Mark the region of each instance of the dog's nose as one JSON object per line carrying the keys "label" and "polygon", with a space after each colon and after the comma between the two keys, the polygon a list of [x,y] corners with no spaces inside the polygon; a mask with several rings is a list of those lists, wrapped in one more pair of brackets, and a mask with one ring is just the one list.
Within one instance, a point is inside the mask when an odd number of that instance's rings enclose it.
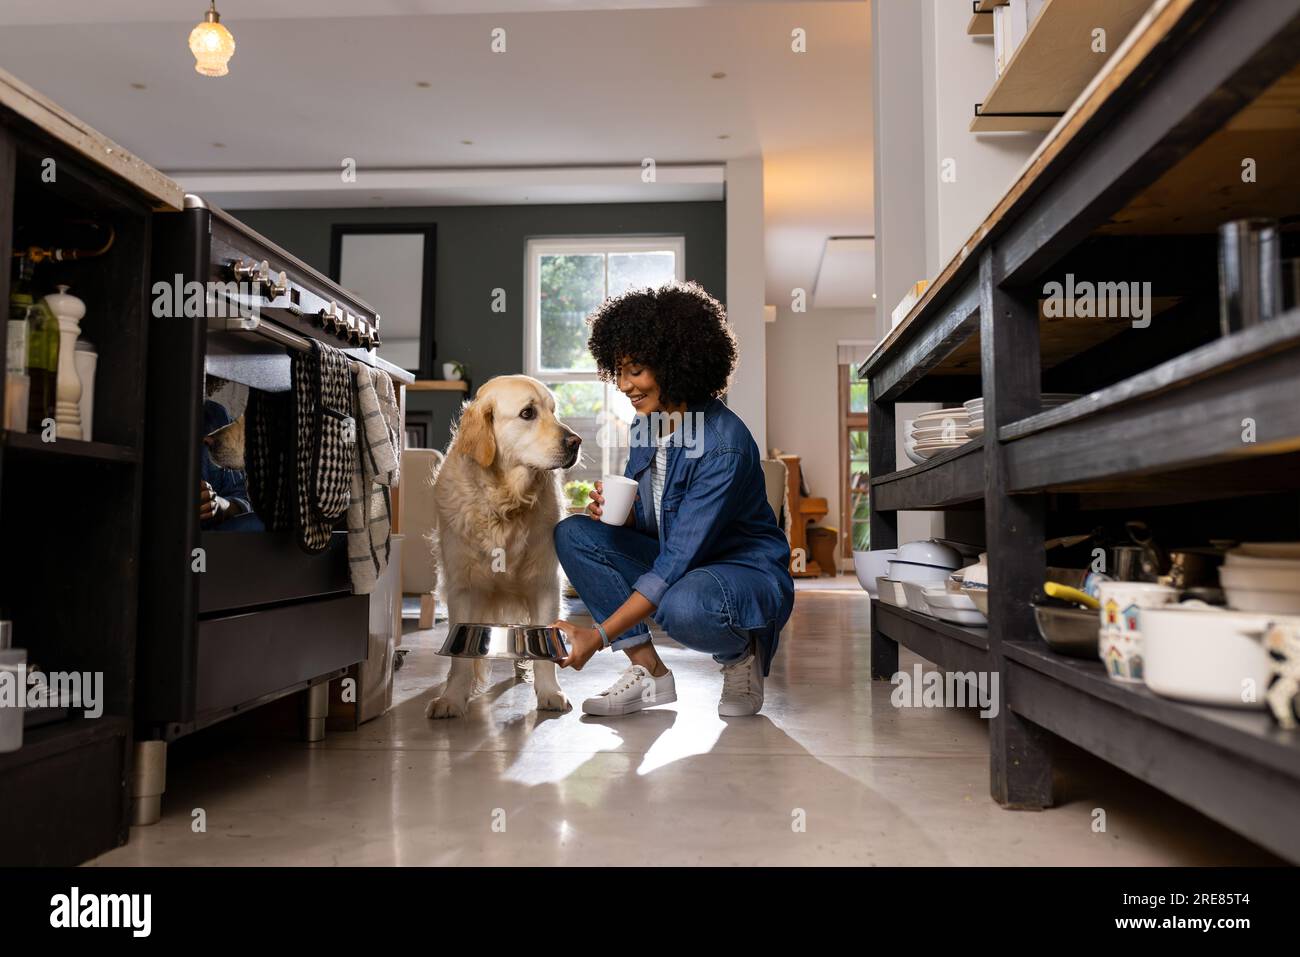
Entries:
{"label": "dog's nose", "polygon": [[564,438],[564,446],[567,451],[574,452],[580,447],[582,440],[578,434],[571,433]]}

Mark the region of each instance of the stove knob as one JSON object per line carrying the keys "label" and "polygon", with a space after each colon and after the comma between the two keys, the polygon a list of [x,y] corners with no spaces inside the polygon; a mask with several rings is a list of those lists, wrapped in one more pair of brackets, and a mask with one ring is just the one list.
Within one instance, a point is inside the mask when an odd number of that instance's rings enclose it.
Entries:
{"label": "stove knob", "polygon": [[289,290],[289,283],[286,271],[281,270],[278,274],[274,274],[271,278],[270,283],[270,299],[278,298],[287,294]]}
{"label": "stove knob", "polygon": [[256,273],[258,266],[254,261],[241,258],[241,259],[231,262],[229,266],[231,274],[236,282],[247,282],[252,281]]}
{"label": "stove knob", "polygon": [[326,309],[322,309],[318,315],[319,323],[325,331],[334,332],[336,328],[337,318],[337,304],[331,301]]}

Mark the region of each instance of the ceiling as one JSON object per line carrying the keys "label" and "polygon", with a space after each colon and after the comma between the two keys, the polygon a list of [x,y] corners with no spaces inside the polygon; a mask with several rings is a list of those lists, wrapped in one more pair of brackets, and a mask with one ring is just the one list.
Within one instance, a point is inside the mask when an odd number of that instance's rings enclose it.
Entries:
{"label": "ceiling", "polygon": [[[699,0],[367,0],[219,0],[218,7],[238,46],[227,78],[199,77],[184,41],[206,6],[201,0],[6,0],[0,11],[0,65],[179,181],[253,184],[264,174],[317,174],[300,193],[271,178],[244,205],[393,205],[397,203],[682,200],[718,194],[716,167],[730,159],[764,156],[768,301],[787,304],[795,286],[811,290],[827,236],[872,233],[870,16],[867,1],[710,3]],[[661,192],[636,180],[623,185],[611,171],[592,173],[590,186],[554,168],[609,167],[638,172],[644,160],[682,169],[675,178],[666,169]],[[807,32],[807,53],[792,53],[789,36],[796,27]],[[357,164],[357,182],[345,184],[337,173],[349,157]],[[505,28],[506,53],[491,52],[491,30]],[[398,180],[416,192],[389,192]]]}

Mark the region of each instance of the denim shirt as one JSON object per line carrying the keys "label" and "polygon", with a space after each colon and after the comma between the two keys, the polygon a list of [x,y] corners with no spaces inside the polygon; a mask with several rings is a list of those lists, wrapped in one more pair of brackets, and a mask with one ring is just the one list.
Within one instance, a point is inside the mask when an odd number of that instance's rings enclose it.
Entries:
{"label": "denim shirt", "polygon": [[[789,571],[790,546],[768,503],[759,450],[746,426],[735,413],[717,399],[689,408],[690,421],[679,426],[669,447],[667,472],[658,523],[649,489],[649,470],[654,458],[654,442],[637,442],[632,446],[624,476],[637,480],[642,490],[635,503],[636,529],[659,538],[660,552],[651,569],[636,581],[633,588],[658,606],[667,590],[689,571],[705,564],[724,567],[734,628],[770,631],[769,660],[776,636],[790,615],[793,603],[793,581]],[[703,429],[697,427],[695,413],[703,413]]]}

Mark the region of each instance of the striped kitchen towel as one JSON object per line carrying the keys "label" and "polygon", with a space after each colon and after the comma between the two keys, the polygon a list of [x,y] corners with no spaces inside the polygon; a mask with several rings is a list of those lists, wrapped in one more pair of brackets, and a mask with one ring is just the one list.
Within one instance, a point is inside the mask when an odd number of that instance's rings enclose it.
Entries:
{"label": "striped kitchen towel", "polygon": [[401,426],[393,383],[389,374],[354,360],[355,402],[357,421],[357,452],[353,470],[347,523],[349,564],[354,594],[372,593],[390,558],[392,511],[391,489],[399,481]]}

